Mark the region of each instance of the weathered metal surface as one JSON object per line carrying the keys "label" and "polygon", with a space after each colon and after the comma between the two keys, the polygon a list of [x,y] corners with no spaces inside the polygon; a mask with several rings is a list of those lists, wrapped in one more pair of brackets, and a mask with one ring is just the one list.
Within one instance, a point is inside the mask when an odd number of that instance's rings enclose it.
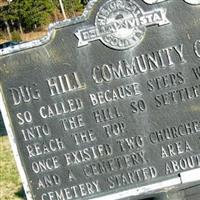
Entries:
{"label": "weathered metal surface", "polygon": [[82,17],[53,25],[48,36],[35,42],[23,44],[13,49],[9,48],[4,50],[0,59],[1,107],[6,126],[25,188],[28,199],[56,200],[83,199],[120,199],[159,191],[193,183],[200,180],[199,174],[200,160],[200,100],[200,88],[199,84],[200,74],[200,6],[190,4],[185,1],[165,1],[148,5],[145,1],[121,0],[100,0],[91,2]]}

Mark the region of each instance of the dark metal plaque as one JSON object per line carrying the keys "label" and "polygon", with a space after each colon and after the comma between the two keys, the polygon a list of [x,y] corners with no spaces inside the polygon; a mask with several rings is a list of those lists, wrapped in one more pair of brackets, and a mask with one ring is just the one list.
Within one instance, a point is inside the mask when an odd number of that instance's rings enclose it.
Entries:
{"label": "dark metal plaque", "polygon": [[82,16],[75,19],[59,22],[50,27],[49,35],[39,40],[23,44],[16,47],[5,49],[1,52],[0,63],[1,108],[15,156],[27,195],[29,200],[114,199],[120,199],[182,186],[200,180],[200,39],[200,2],[185,0],[154,1],[132,0],[92,0]]}

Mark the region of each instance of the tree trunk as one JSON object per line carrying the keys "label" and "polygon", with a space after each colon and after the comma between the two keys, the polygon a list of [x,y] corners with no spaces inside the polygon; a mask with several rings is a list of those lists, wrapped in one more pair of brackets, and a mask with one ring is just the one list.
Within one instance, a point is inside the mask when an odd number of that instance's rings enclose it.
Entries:
{"label": "tree trunk", "polygon": [[20,33],[23,35],[24,31],[23,33],[23,29],[20,21],[19,24]]}
{"label": "tree trunk", "polygon": [[8,35],[10,40],[12,40],[12,35],[10,29],[10,27],[6,19],[5,22],[5,23]]}

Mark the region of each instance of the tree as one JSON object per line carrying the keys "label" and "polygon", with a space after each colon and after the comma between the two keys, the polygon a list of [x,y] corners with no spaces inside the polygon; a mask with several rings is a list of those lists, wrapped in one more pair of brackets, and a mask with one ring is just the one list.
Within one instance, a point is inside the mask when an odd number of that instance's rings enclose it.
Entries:
{"label": "tree", "polygon": [[[10,38],[11,38],[11,32],[17,30],[18,28],[22,34],[24,30],[26,32],[32,31],[36,28],[45,25],[49,24],[52,20],[53,18],[57,20],[63,18],[59,16],[61,16],[59,0],[13,0],[9,3],[2,7],[0,7],[0,21],[3,22],[1,25],[3,27],[2,31],[6,29]],[[70,17],[75,16],[80,13],[83,9],[84,5],[88,0],[62,0],[62,1],[64,5],[65,11],[69,18]]]}
{"label": "tree", "polygon": [[9,10],[14,20],[16,20],[20,23],[18,24],[23,24],[27,30],[31,30],[37,27],[48,24],[50,22],[50,18],[53,13],[55,7],[54,6],[52,2],[52,0],[13,0],[10,5],[9,8]]}
{"label": "tree", "polygon": [[0,21],[4,22],[10,41],[12,38],[10,27],[8,22],[10,15],[9,16],[8,6],[3,6],[5,7],[1,7],[0,10]]}
{"label": "tree", "polygon": [[22,25],[23,15],[24,12],[22,7],[19,1],[17,0],[15,1],[11,4],[8,7],[8,11],[9,17],[8,15],[9,20],[13,21],[17,21],[19,26],[20,32],[23,33]]}
{"label": "tree", "polygon": [[80,12],[81,10],[82,12],[83,6],[84,5],[82,5],[80,0],[64,0],[64,4],[65,10],[66,10],[69,17],[74,16],[76,16],[76,13]]}

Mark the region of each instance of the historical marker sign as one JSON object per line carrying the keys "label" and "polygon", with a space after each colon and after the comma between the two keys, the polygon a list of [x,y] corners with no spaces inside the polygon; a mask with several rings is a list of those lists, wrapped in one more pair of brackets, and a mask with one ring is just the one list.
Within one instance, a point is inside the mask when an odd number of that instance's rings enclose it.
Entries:
{"label": "historical marker sign", "polygon": [[199,1],[193,1],[174,0],[157,3],[153,1],[113,0],[92,0],[89,4],[82,17],[55,24],[51,29],[49,36],[34,42],[22,44],[12,49],[6,49],[1,53],[0,62],[1,108],[28,199],[33,200],[107,199],[117,199],[177,186],[200,180],[199,174],[200,160],[200,12]]}

